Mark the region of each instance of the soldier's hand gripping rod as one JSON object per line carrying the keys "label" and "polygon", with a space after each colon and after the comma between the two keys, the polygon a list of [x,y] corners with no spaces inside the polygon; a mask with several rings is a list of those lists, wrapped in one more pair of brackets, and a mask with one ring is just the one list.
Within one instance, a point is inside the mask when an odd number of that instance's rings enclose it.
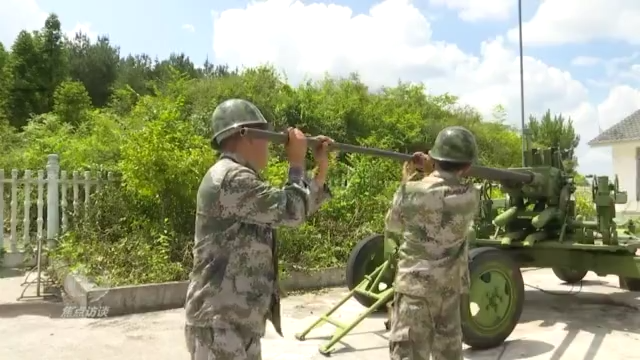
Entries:
{"label": "soldier's hand gripping rod", "polygon": [[[472,165],[464,176],[479,178],[492,181],[507,181],[528,184],[534,181],[534,173],[527,171],[518,171],[501,169]],[[333,151],[337,150],[352,153],[357,153],[388,158],[400,161],[409,161],[413,159],[412,155],[398,152],[334,142],[330,146],[329,150]],[[287,144],[289,134],[251,128],[242,128],[240,132],[241,136],[246,136],[251,138],[262,139],[281,144]],[[309,147],[314,148],[319,144],[319,140],[313,137],[307,137],[307,143]]]}

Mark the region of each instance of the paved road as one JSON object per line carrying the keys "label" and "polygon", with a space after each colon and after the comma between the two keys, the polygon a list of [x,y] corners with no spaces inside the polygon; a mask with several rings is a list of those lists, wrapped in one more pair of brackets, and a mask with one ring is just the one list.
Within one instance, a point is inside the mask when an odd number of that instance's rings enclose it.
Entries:
{"label": "paved road", "polygon": [[[553,360],[566,359],[575,360],[640,359],[636,351],[640,335],[640,293],[621,292],[616,286],[617,278],[598,278],[590,274],[581,288],[562,285],[548,270],[525,272],[525,279],[528,284],[549,290],[566,292],[564,295],[547,294],[532,288],[527,289],[527,300],[521,322],[505,345],[496,349],[480,352],[466,351],[465,358],[478,360],[545,359]],[[62,305],[1,304],[15,300],[7,299],[5,290],[18,284],[19,278],[0,279],[0,293],[5,294],[5,302],[0,294],[0,359],[33,360],[116,360],[163,360],[188,359],[182,334],[183,310],[175,310],[103,319],[61,319]],[[301,343],[295,340],[293,334],[308,325],[340,298],[346,289],[331,289],[320,292],[287,297],[283,305],[285,338],[279,338],[271,328],[263,342],[264,360],[317,360],[326,358],[318,353],[317,348],[332,331],[328,326],[310,334],[311,339]],[[364,321],[338,348],[332,358],[338,360],[387,359],[387,342],[382,318],[371,318]],[[348,302],[339,316],[344,320],[355,317],[362,309],[356,302]]]}

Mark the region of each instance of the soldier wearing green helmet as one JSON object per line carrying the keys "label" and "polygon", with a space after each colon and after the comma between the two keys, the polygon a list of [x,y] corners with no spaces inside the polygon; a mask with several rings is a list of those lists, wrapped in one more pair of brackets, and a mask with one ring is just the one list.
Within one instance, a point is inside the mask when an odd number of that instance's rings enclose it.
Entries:
{"label": "soldier wearing green helmet", "polygon": [[239,133],[241,127],[249,127],[265,129],[269,129],[269,124],[259,109],[252,103],[248,101],[239,99],[231,99],[222,103],[215,109],[211,118],[211,127],[213,131],[212,147],[219,150],[222,142],[226,139],[230,138]]}
{"label": "soldier wearing green helmet", "polygon": [[439,162],[443,162],[461,164],[462,168],[476,161],[478,152],[475,136],[466,128],[459,126],[454,126],[443,129],[437,136],[433,147],[429,152],[430,158]]}
{"label": "soldier wearing green helmet", "polygon": [[205,174],[198,191],[195,228],[194,267],[191,273],[185,307],[186,316],[185,337],[192,360],[233,360],[238,359],[261,360],[261,337],[265,335],[266,320],[270,320],[278,333],[282,336],[280,320],[277,247],[274,229],[281,226],[299,226],[326,201],[332,196],[325,182],[328,170],[328,146],[333,140],[320,136],[320,145],[314,152],[318,167],[314,178],[306,177],[305,162],[307,147],[306,136],[297,128],[289,128],[286,152],[289,163],[288,181],[283,188],[272,187],[261,178],[260,173],[268,164],[268,141],[241,137],[240,130],[244,127],[268,129],[268,123],[258,108],[250,102],[242,99],[230,99],[219,104],[211,118],[213,134],[211,144],[220,154],[219,160]]}
{"label": "soldier wearing green helmet", "polygon": [[[414,161],[405,164],[402,183],[394,196],[391,207],[385,218],[386,231],[389,236],[400,237],[394,299],[390,312],[390,360],[398,360],[458,359],[463,360],[460,308],[461,297],[468,292],[469,286],[467,234],[472,225],[479,203],[479,193],[472,184],[463,183],[461,177],[477,159],[478,150],[474,135],[468,130],[459,126],[444,128],[437,136],[434,146],[427,154],[421,153],[414,154]],[[421,169],[433,167],[433,171],[420,176],[412,173],[416,167]]]}

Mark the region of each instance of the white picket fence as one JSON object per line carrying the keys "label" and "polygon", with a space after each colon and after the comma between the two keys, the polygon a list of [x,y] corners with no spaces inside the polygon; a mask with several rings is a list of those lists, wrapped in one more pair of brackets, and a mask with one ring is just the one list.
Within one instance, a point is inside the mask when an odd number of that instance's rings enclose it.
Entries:
{"label": "white picket fence", "polygon": [[[89,208],[91,193],[114,179],[113,173],[78,171],[68,172],[60,169],[59,158],[55,153],[47,156],[47,164],[45,169],[37,170],[22,170],[14,169],[7,171],[0,169],[0,234],[0,249],[6,249],[8,257],[15,260],[1,262],[3,266],[11,266],[22,265],[21,255],[27,246],[33,246],[33,240],[46,242],[49,249],[53,248],[56,238],[67,230],[69,225],[69,214],[74,215]],[[590,187],[580,187],[579,192],[590,193]],[[33,219],[32,211],[35,210],[35,230],[32,223]],[[32,206],[34,199],[36,204],[34,210]]]}
{"label": "white picket fence", "polygon": [[[0,238],[0,249],[4,248],[10,254],[21,253],[33,240],[47,242],[50,249],[55,245],[55,240],[59,235],[67,230],[69,225],[69,213],[77,214],[81,206],[88,210],[91,192],[98,189],[107,182],[113,180],[113,173],[98,173],[60,170],[59,159],[58,155],[52,154],[47,157],[46,169],[37,171],[12,169],[8,172],[0,168],[0,224],[2,231]],[[35,232],[32,225],[33,190],[38,190],[35,199],[36,207]],[[22,240],[21,247],[18,239]]]}

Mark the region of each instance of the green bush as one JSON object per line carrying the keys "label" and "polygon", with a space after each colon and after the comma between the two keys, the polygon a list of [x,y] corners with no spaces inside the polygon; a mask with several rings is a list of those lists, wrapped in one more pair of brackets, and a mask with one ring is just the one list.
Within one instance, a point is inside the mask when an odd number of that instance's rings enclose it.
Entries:
{"label": "green bush", "polygon": [[[35,117],[12,141],[17,144],[3,159],[6,165],[21,168],[43,168],[47,153],[59,153],[62,169],[112,171],[118,174],[117,181],[93,196],[88,214],[71,214],[74,221],[52,256],[64,260],[101,283],[115,285],[186,279],[191,267],[195,202],[198,185],[207,169],[215,162],[216,156],[209,146],[208,118],[218,101],[228,97],[240,97],[254,101],[260,106],[268,120],[280,128],[295,125],[308,132],[328,134],[337,141],[407,152],[425,149],[442,127],[455,124],[470,127],[476,134],[482,150],[482,164],[503,167],[518,165],[520,158],[520,138],[509,126],[482,122],[479,114],[457,105],[455,97],[425,95],[424,87],[404,84],[373,93],[355,77],[307,82],[296,88],[286,85],[272,68],[256,68],[235,74],[190,80],[176,73],[170,80],[155,86],[153,94],[139,95],[125,89],[114,93],[108,106],[99,109],[89,108],[80,86],[74,83],[63,83],[57,94],[56,112]],[[332,161],[330,181],[334,198],[300,228],[280,230],[282,268],[318,268],[343,265],[356,242],[370,233],[383,231],[383,219],[401,174],[401,165],[395,161],[353,154],[339,154]],[[264,175],[273,185],[282,185],[287,167],[281,147],[273,146],[274,151]],[[82,109],[81,117],[63,118],[69,109]],[[61,103],[66,96],[71,105]]]}
{"label": "green bush", "polygon": [[[424,151],[444,126],[463,125],[474,132],[481,150],[480,159],[483,165],[501,167],[520,166],[521,140],[518,131],[505,124],[506,110],[498,105],[491,118],[485,119],[474,109],[461,105],[452,94],[428,95],[424,84],[399,83],[392,87],[369,89],[355,73],[345,78],[327,77],[293,86],[272,67],[264,66],[239,70],[206,62],[199,68],[184,54],[173,54],[159,61],[146,54],[124,54],[105,36],[92,41],[85,34],[64,37],[59,17],[51,13],[39,31],[20,31],[13,44],[0,45],[0,169],[10,170],[45,169],[47,154],[59,154],[62,171],[114,172],[117,180],[93,195],[89,212],[69,213],[72,222],[53,255],[104,284],[128,284],[185,279],[191,267],[195,202],[199,181],[217,157],[209,147],[211,113],[222,100],[241,97],[255,103],[277,130],[294,125],[311,134],[325,134],[340,142],[407,152]],[[364,156],[339,154],[334,160],[329,180],[335,197],[300,228],[280,230],[282,268],[315,268],[342,265],[356,241],[370,233],[382,231],[383,218],[400,177],[401,167],[397,162]],[[528,125],[533,131],[533,143],[547,146],[578,146],[571,120],[548,113],[541,118],[530,117]],[[264,177],[280,186],[287,169],[281,146],[272,146],[272,156]],[[584,200],[578,198],[578,211],[588,217],[592,210]],[[35,230],[35,201],[31,210],[31,231]],[[26,194],[20,189],[17,199],[21,205]],[[7,227],[9,207],[4,208]],[[24,216],[19,205],[18,220]]]}
{"label": "green bush", "polygon": [[596,213],[595,206],[590,192],[578,191],[575,195],[576,211],[576,215],[581,216],[586,220],[594,220]]}

